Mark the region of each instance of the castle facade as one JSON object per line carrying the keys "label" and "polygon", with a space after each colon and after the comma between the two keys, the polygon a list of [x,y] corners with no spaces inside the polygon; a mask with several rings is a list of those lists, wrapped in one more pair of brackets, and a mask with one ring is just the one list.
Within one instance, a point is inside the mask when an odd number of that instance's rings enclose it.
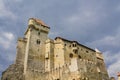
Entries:
{"label": "castle facade", "polygon": [[8,69],[7,70],[3,72],[2,79],[3,80],[109,80],[109,78],[106,67],[104,61],[102,53],[100,51],[92,49],[75,41],[68,40],[61,37],[56,37],[53,41],[53,39],[48,38],[48,35],[50,28],[42,21],[34,18],[30,18],[28,22],[28,27],[23,38],[18,38],[17,45],[17,54],[16,59],[14,64],[10,65]]}

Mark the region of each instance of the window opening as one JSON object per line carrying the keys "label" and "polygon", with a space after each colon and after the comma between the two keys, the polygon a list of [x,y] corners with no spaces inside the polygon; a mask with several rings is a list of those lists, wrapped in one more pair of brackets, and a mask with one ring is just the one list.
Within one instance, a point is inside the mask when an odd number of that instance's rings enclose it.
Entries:
{"label": "window opening", "polygon": [[74,43],[73,46],[74,48]]}
{"label": "window opening", "polygon": [[40,32],[38,32],[38,35],[40,35]]}
{"label": "window opening", "polygon": [[40,44],[40,40],[38,38],[36,42],[38,44]]}
{"label": "window opening", "polygon": [[76,44],[73,45],[76,47]]}
{"label": "window opening", "polygon": [[66,46],[66,44],[63,45]]}
{"label": "window opening", "polygon": [[71,52],[69,55],[70,58],[73,58],[73,54]]}
{"label": "window opening", "polygon": [[81,57],[82,56],[78,55],[78,58],[81,59]]}
{"label": "window opening", "polygon": [[78,53],[78,50],[74,49],[73,51],[75,54]]}
{"label": "window opening", "polygon": [[85,52],[88,53],[88,51]]}

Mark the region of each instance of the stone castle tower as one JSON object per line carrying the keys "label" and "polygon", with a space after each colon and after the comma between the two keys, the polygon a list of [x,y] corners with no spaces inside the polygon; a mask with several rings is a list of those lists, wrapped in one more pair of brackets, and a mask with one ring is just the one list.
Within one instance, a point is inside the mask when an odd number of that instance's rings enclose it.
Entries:
{"label": "stone castle tower", "polygon": [[94,50],[90,48],[75,41],[68,40],[60,37],[56,37],[55,40],[48,38],[48,34],[50,29],[45,23],[40,20],[34,18],[30,18],[28,22],[28,27],[25,33],[25,34],[24,38],[19,38],[17,44],[17,54],[15,63],[9,66],[9,68],[5,71],[3,72],[2,76],[2,80],[109,80],[108,74],[106,68],[103,57],[101,52],[97,50]]}

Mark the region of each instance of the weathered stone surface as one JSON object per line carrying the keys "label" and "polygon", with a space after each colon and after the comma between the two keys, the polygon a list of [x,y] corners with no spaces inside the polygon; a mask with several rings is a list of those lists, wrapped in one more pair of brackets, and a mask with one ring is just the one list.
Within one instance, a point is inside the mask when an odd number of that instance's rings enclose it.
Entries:
{"label": "weathered stone surface", "polygon": [[29,18],[28,28],[25,34],[24,38],[19,38],[18,41],[17,50],[17,54],[15,64],[11,65],[7,70],[3,72],[2,76],[2,80],[109,80],[109,78],[104,61],[104,59],[101,52],[96,51],[88,47],[81,44],[76,41],[71,41],[60,37],[56,37],[55,40],[49,39],[48,37],[49,29],[50,29],[46,24],[41,21],[38,21],[38,19],[31,18],[30,20]]}
{"label": "weathered stone surface", "polygon": [[23,65],[21,65],[13,64],[9,66],[7,70],[2,73],[3,77],[2,75],[2,80],[24,80],[23,71]]}

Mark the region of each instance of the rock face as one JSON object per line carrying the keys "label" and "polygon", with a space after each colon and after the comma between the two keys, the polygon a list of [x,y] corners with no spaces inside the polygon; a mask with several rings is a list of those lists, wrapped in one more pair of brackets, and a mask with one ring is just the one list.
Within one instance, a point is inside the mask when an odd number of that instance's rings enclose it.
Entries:
{"label": "rock face", "polygon": [[2,73],[3,77],[2,75],[2,80],[24,80],[23,72],[24,68],[23,70],[23,65],[11,64],[13,65],[10,65],[8,69]]}
{"label": "rock face", "polygon": [[34,18],[30,18],[29,21],[27,30],[26,30],[24,38],[18,38],[17,47],[17,54],[15,62],[16,63],[9,66],[7,70],[3,72],[2,76],[2,80],[109,80],[108,74],[106,68],[104,61],[104,59],[101,52],[97,50],[97,51],[90,48],[77,42],[78,41],[71,41],[60,37],[56,37],[55,40],[50,39],[49,40],[48,35],[50,28],[45,23],[40,20]]}

